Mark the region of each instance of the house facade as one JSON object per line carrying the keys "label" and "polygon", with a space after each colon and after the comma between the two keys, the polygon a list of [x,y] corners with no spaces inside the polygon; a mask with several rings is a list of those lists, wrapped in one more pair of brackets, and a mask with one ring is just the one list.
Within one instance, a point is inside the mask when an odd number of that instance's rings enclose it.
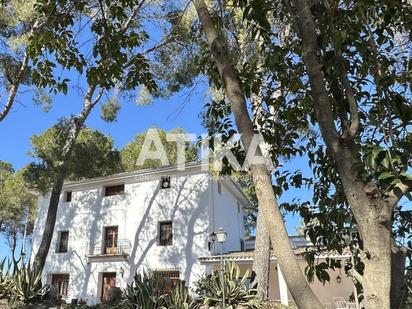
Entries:
{"label": "house facade", "polygon": [[[86,300],[89,305],[104,302],[111,287],[123,288],[132,281],[135,274],[144,271],[163,281],[168,291],[181,282],[190,287],[203,275],[219,268],[221,247],[211,244],[209,235],[222,227],[227,233],[227,239],[222,248],[224,260],[238,263],[243,271],[252,267],[254,242],[244,240],[244,208],[251,205],[235,182],[230,179],[215,180],[205,166],[196,163],[185,166],[184,171],[174,166],[113,175],[105,177],[65,183],[60,200],[53,237],[43,273],[43,281],[53,285],[68,303],[73,299]],[[318,282],[312,284],[313,289],[327,307],[335,297],[347,298],[353,291],[352,282],[337,270],[330,273],[331,283],[324,286]],[[294,304],[274,255],[270,267],[270,298],[286,304]],[[49,196],[40,196],[33,236],[31,256],[32,260],[39,247],[47,213]],[[303,238],[291,238],[295,251],[311,245]],[[303,270],[305,263],[297,251],[296,256]]]}
{"label": "house facade", "polygon": [[[249,203],[235,183],[230,180],[215,182],[209,172],[204,169],[201,164],[186,165],[184,171],[180,171],[175,167],[169,167],[115,175],[64,184],[52,241],[43,272],[43,281],[55,285],[66,300],[83,299],[92,304],[104,301],[108,290],[112,286],[125,287],[127,283],[132,281],[135,273],[146,271],[165,279],[169,288],[181,281],[189,286],[201,277],[210,267],[201,263],[199,258],[212,255],[208,235],[219,228],[223,228],[227,233],[227,240],[224,246],[224,252],[241,251],[243,240],[243,207]],[[34,228],[31,259],[32,260],[39,247],[46,218],[49,196],[39,197],[38,213]]]}

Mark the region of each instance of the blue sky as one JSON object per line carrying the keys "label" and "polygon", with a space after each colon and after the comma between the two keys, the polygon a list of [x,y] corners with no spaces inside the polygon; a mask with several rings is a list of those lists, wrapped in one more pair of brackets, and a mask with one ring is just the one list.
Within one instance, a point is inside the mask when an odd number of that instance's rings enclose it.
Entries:
{"label": "blue sky", "polygon": [[[99,130],[113,137],[116,147],[120,148],[132,140],[135,135],[146,130],[150,127],[157,127],[168,130],[178,127],[183,128],[188,132],[199,135],[206,132],[200,123],[199,114],[204,104],[207,100],[206,91],[206,82],[191,91],[189,97],[186,89],[169,99],[154,99],[150,105],[138,105],[132,102],[127,102],[123,104],[118,116],[118,120],[113,123],[106,123],[100,117],[100,108],[94,109],[86,123],[88,127]],[[30,137],[35,134],[39,134],[57,122],[60,117],[77,113],[81,108],[81,99],[76,90],[71,88],[66,96],[60,94],[53,98],[52,109],[46,114],[41,107],[34,105],[30,93],[21,96],[6,119],[0,123],[0,134],[2,148],[0,154],[0,160],[12,163],[17,170],[33,160],[29,154],[30,148]],[[299,219],[290,215],[287,218],[287,227],[290,234],[295,234],[295,228],[299,223]],[[4,239],[0,239],[0,257],[8,254],[8,248]],[[280,200],[290,199],[296,196],[296,190],[286,193]]]}

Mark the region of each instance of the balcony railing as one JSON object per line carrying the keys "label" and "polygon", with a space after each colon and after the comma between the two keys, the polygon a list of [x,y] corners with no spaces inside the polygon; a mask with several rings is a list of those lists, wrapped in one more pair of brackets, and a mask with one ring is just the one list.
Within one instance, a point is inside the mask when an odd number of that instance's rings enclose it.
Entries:
{"label": "balcony railing", "polygon": [[109,240],[111,241],[101,241],[93,243],[90,243],[88,251],[88,257],[92,257],[115,256],[121,256],[125,257],[129,256],[131,248],[131,244],[130,240],[126,239],[119,239],[115,241]]}

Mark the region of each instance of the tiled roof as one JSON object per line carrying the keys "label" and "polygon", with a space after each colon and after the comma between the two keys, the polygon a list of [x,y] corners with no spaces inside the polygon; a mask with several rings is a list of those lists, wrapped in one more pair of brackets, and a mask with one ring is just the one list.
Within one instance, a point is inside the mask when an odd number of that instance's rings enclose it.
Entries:
{"label": "tiled roof", "polygon": [[[253,260],[254,250],[248,250],[250,251],[236,252],[230,252],[222,256],[225,261],[235,261],[252,262]],[[351,256],[348,251],[341,254],[334,252],[324,252],[318,255],[319,258],[328,258],[326,257],[335,258],[347,258]],[[221,258],[220,254],[211,256],[203,257],[199,258],[200,261],[205,263],[210,262],[219,262]],[[300,258],[307,248],[298,248],[294,250],[296,258]],[[270,259],[272,261],[276,261],[276,258],[272,249]]]}
{"label": "tiled roof", "polygon": [[[161,172],[165,170],[177,170],[178,166],[176,165],[169,165],[167,166],[149,168],[128,172],[115,173],[110,175],[92,178],[86,178],[78,180],[72,181],[68,181],[64,183],[65,186],[85,183],[92,182],[96,182],[101,181],[110,180],[114,178],[120,178],[137,176],[145,174],[157,173]],[[199,161],[189,162],[185,163],[184,167],[186,168],[201,167],[203,163]]]}

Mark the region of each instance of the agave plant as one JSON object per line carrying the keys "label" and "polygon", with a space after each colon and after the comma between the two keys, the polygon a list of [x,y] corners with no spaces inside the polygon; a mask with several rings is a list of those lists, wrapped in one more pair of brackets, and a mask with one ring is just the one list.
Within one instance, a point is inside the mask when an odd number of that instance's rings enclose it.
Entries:
{"label": "agave plant", "polygon": [[164,309],[192,309],[196,308],[196,304],[192,301],[189,295],[187,287],[185,287],[182,283],[175,288],[171,294],[168,299],[168,303],[167,307],[164,307]]}
{"label": "agave plant", "polygon": [[6,259],[4,258],[0,263],[0,299],[5,299],[10,300],[13,294],[13,287],[14,289],[12,277],[10,276],[11,264],[10,261],[5,268]]}
{"label": "agave plant", "polygon": [[131,284],[127,286],[124,292],[124,300],[122,303],[123,308],[140,309],[156,309],[164,307],[167,305],[167,300],[168,296],[164,291],[164,287],[158,285],[158,281],[148,275],[144,273],[145,274],[137,274],[134,276],[134,280]]}
{"label": "agave plant", "polygon": [[248,270],[241,278],[239,266],[234,263],[226,263],[224,269],[223,273],[217,272],[209,276],[202,279],[198,282],[196,290],[202,300],[204,305],[221,305],[222,303],[223,289],[225,294],[226,309],[235,308],[238,306],[242,306],[255,309],[262,307],[256,296],[257,290],[253,288],[249,289],[246,286],[246,282],[252,271]]}
{"label": "agave plant", "polygon": [[13,285],[14,287],[13,292],[14,294],[12,298],[14,302],[26,304],[32,303],[39,299],[46,294],[49,289],[47,285],[43,287],[41,280],[41,273],[35,269],[29,266],[16,271],[13,277]]}

